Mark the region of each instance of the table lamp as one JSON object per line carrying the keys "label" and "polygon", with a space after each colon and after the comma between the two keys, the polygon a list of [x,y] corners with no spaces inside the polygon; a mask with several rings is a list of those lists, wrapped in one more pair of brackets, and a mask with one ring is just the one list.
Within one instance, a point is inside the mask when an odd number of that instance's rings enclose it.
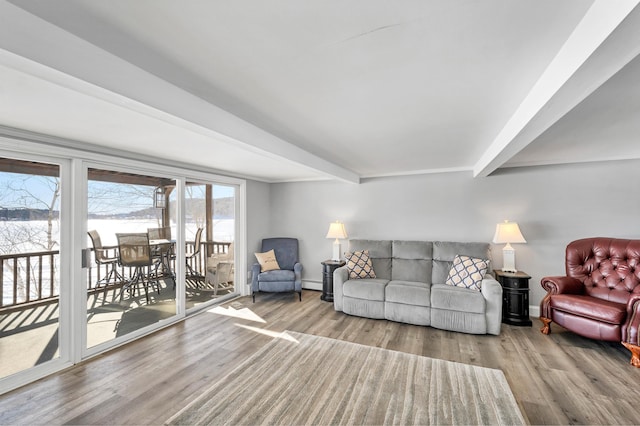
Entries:
{"label": "table lamp", "polygon": [[333,255],[332,260],[339,261],[341,257],[341,245],[339,239],[343,239],[347,238],[347,234],[343,223],[336,221],[331,224],[326,237],[331,239],[335,238],[333,245]]}
{"label": "table lamp", "polygon": [[506,220],[502,223],[498,223],[496,226],[496,230],[493,239],[493,243],[500,244],[507,243],[503,249],[503,265],[502,270],[506,272],[517,272],[515,265],[515,251],[511,245],[511,243],[526,243],[517,223],[515,222],[509,222]]}

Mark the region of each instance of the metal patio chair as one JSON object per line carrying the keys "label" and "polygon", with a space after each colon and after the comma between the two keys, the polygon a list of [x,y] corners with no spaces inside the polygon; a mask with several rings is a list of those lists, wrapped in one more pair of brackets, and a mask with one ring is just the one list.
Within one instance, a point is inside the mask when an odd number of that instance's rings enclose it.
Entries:
{"label": "metal patio chair", "polygon": [[118,233],[116,236],[118,240],[119,254],[119,263],[123,266],[132,268],[133,272],[130,278],[121,289],[119,297],[121,301],[125,288],[134,297],[135,291],[141,284],[144,289],[147,303],[149,303],[149,295],[148,290],[149,284],[154,285],[158,293],[160,293],[160,287],[157,279],[151,279],[151,269],[154,263],[149,242],[149,238],[147,233]]}

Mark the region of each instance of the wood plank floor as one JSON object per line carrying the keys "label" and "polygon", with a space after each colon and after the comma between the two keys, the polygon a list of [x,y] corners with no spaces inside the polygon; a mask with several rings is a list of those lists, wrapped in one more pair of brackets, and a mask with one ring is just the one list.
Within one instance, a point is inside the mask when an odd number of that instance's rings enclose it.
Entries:
{"label": "wood plank floor", "polygon": [[[255,305],[248,296],[228,302],[219,313],[203,312],[144,338],[0,397],[0,424],[161,424],[217,380],[273,338],[270,333],[291,330],[400,351],[503,370],[524,415],[531,424],[640,424],[637,401],[640,390],[640,370],[629,366],[629,354],[621,345],[587,340],[555,326],[550,336],[541,335],[536,319],[532,328],[503,325],[501,336],[476,336],[390,322],[353,317],[334,311],[332,304],[320,301],[318,291],[304,291],[302,303],[292,294],[260,294]],[[317,374],[332,374],[329,370]]]}

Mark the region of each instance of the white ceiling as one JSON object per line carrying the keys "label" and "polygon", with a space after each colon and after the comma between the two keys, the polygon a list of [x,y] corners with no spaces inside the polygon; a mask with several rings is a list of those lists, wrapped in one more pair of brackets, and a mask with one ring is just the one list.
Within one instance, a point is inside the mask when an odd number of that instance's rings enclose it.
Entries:
{"label": "white ceiling", "polygon": [[80,0],[14,0],[0,3],[0,125],[171,160],[271,182],[327,178],[358,182],[361,177],[467,170],[481,177],[501,167],[639,158],[640,87],[637,83],[640,53],[640,8],[637,1],[532,0],[326,1],[237,1],[111,0],[107,2]]}

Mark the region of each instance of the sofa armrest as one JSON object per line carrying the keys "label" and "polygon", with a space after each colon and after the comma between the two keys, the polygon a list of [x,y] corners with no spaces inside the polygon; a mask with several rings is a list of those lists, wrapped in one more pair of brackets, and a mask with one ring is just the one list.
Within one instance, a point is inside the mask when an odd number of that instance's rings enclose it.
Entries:
{"label": "sofa armrest", "polygon": [[500,335],[502,316],[502,297],[503,289],[499,282],[489,275],[487,275],[483,280],[481,286],[481,292],[485,300],[486,305],[485,316],[488,334]]}
{"label": "sofa armrest", "polygon": [[576,278],[564,276],[550,276],[542,278],[541,283],[542,287],[550,294],[584,294],[584,284]]}
{"label": "sofa armrest", "polygon": [[337,311],[343,311],[343,287],[344,283],[348,280],[348,269],[346,265],[341,267],[334,270],[333,277],[333,291],[334,309]]}

